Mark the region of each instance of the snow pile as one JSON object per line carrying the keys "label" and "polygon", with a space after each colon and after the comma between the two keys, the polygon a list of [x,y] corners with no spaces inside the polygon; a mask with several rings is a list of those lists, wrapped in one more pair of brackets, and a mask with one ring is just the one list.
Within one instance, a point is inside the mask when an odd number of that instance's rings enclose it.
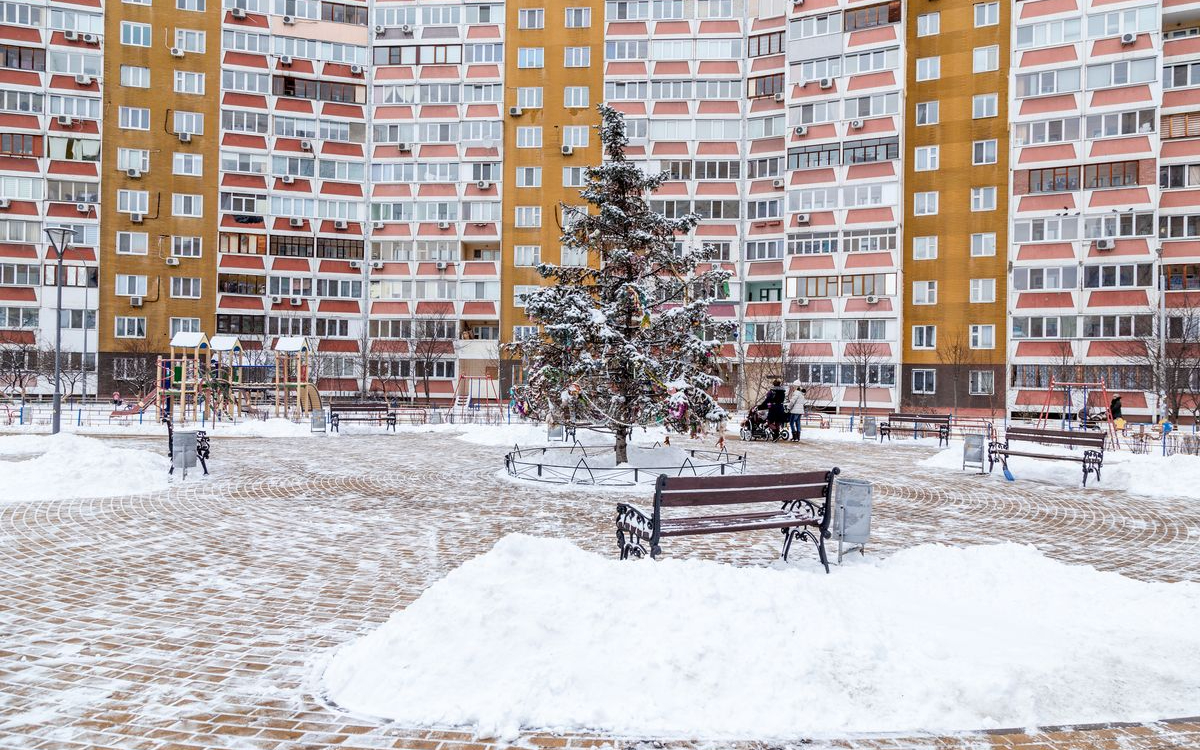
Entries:
{"label": "snow pile", "polygon": [[[1149,497],[1196,497],[1200,491],[1200,457],[1179,454],[1165,457],[1153,452],[1142,455],[1121,451],[1106,451],[1098,483],[1094,476],[1089,476],[1088,487],[1106,490],[1116,490]],[[1008,459],[1009,469],[1018,482],[1032,480],[1061,486],[1078,487],[1082,484],[1082,469],[1078,463],[1016,456]],[[948,448],[917,464],[923,467],[962,471],[962,441],[952,441]],[[1082,450],[1073,450],[1063,447],[1013,443],[1015,449],[1059,455],[1082,455]],[[991,478],[1004,482],[998,461]]]}
{"label": "snow pile", "polygon": [[1146,583],[1050,560],[1029,546],[1005,545],[957,548],[925,544],[877,562],[836,569],[828,577],[808,554],[789,567],[739,568],[701,560],[620,561],[580,550],[567,542],[514,535],[452,572],[377,630],[336,651],[323,676],[330,699],[348,710],[394,719],[405,725],[473,726],[481,735],[511,738],[521,729],[594,730],[637,736],[779,738],[866,731],[937,731],[1192,716],[1200,709],[1200,587],[1190,583]]}
{"label": "snow pile", "polygon": [[317,433],[313,433],[309,422],[298,423],[282,418],[271,418],[266,420],[250,419],[235,423],[229,422],[220,422],[210,423],[206,426],[194,425],[189,425],[188,429],[206,429],[211,437],[309,437]]}
{"label": "snow pile", "polygon": [[9,458],[0,460],[0,502],[64,499],[78,497],[101,497],[142,493],[165,489],[168,485],[169,460],[163,455],[140,449],[118,448],[97,439],[64,433],[55,436],[12,436],[0,438],[0,455]]}

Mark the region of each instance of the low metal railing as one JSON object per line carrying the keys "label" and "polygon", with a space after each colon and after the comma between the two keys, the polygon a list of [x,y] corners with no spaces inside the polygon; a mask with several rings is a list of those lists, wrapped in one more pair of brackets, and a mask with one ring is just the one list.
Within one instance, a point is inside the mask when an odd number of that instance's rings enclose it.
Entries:
{"label": "low metal railing", "polygon": [[596,459],[601,455],[612,456],[613,445],[585,446],[577,442],[572,445],[558,445],[527,447],[514,446],[513,450],[505,455],[505,469],[509,475],[521,479],[558,484],[575,484],[599,486],[633,486],[654,483],[659,475],[678,476],[716,476],[745,473],[746,454],[736,454],[724,449],[685,449],[686,456],[681,463],[670,466],[602,466]]}

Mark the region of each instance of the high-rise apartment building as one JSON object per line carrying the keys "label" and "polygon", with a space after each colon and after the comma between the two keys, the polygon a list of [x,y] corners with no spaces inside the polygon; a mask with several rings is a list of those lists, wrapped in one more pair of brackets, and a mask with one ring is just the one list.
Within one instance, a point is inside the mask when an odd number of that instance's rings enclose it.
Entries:
{"label": "high-rise apartment building", "polygon": [[[537,263],[588,263],[561,253],[562,204],[577,206],[585,167],[601,160],[594,105],[605,101],[627,117],[629,157],[670,176],[650,200],[666,215],[699,212],[703,221],[679,247],[707,244],[734,278],[713,293],[715,314],[739,323],[726,348],[727,399],[744,403],[779,374],[806,383],[815,409],[884,411],[904,406],[997,415],[1040,411],[1051,381],[1104,381],[1131,416],[1152,414],[1158,404],[1130,348],[1146,332],[1178,329],[1200,286],[1200,194],[1192,180],[1200,148],[1200,3],[1066,0],[893,2],[813,0],[577,0],[554,8],[535,0],[486,3],[282,0],[147,0],[95,6],[0,1],[0,345],[5,369],[54,339],[54,279],[43,229],[61,224],[78,230],[64,276],[64,346],[79,363],[99,360],[87,392],[128,388],[139,361],[163,351],[179,330],[238,335],[251,351],[290,334],[314,339],[320,388],[331,396],[371,391],[449,399],[462,375],[520,377],[497,344],[535,333],[523,311],[523,295],[538,282]],[[44,393],[48,381],[34,377],[23,385]]]}

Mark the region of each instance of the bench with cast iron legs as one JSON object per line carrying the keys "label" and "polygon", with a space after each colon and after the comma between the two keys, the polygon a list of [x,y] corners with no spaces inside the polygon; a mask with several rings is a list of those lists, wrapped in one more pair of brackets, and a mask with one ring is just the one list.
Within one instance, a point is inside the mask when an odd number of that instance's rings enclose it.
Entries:
{"label": "bench with cast iron legs", "polygon": [[[989,446],[989,473],[997,461],[1008,471],[1008,456],[1018,456],[1081,463],[1083,473],[1083,486],[1086,486],[1089,473],[1094,473],[1098,482],[1103,461],[1106,436],[1104,432],[1055,430],[1021,427],[1010,427],[1005,431],[1005,441],[992,441]],[[1032,450],[1015,450],[1010,445],[1016,442],[1084,449],[1082,454],[1058,454],[1047,452],[1036,452]]]}
{"label": "bench with cast iron legs", "polygon": [[890,441],[892,432],[898,431],[900,424],[911,424],[915,437],[918,431],[936,430],[939,440],[939,447],[944,444],[948,445],[950,430],[951,415],[912,414],[906,413],[890,413],[886,421],[879,424],[879,437],[881,442],[886,438]]}
{"label": "bench with cast iron legs", "polygon": [[340,422],[369,422],[380,426],[385,425],[395,432],[397,419],[395,411],[387,404],[381,403],[358,403],[354,404],[330,404],[330,424],[333,431],[338,433]]}
{"label": "bench with cast iron legs", "polygon": [[[830,570],[823,541],[831,536],[833,483],[840,470],[836,467],[826,471],[757,475],[735,475],[704,477],[669,477],[661,474],[656,482],[653,511],[649,515],[626,502],[617,505],[616,528],[621,559],[646,556],[648,544],[651,558],[660,555],[663,538],[716,533],[778,529],[785,535],[781,555],[786,561],[794,540],[813,542],[827,574]],[[739,506],[724,514],[664,517],[663,510],[677,508],[704,508],[711,506]]]}

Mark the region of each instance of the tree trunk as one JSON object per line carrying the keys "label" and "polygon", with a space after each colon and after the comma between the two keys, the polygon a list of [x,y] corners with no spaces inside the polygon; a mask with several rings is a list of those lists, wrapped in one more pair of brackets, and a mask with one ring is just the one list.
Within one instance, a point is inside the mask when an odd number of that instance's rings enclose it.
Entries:
{"label": "tree trunk", "polygon": [[623,464],[628,462],[627,447],[628,449],[628,428],[622,427],[618,427],[615,433],[615,461],[618,465]]}

